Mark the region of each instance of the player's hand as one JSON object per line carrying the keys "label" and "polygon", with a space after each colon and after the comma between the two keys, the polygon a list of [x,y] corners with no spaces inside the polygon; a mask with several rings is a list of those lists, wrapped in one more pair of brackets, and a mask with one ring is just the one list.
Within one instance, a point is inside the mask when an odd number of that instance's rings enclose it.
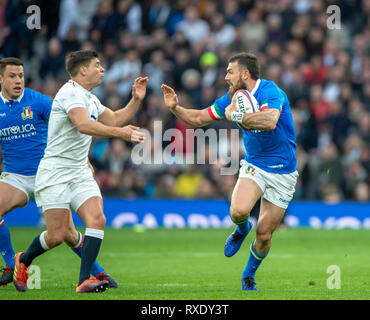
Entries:
{"label": "player's hand", "polygon": [[128,125],[122,128],[121,129],[121,138],[129,142],[138,143],[136,144],[143,143],[145,139],[145,135],[144,132],[139,131],[140,128],[132,125]]}
{"label": "player's hand", "polygon": [[146,89],[148,81],[148,77],[139,77],[137,78],[136,78],[132,87],[132,95],[134,99],[143,100],[145,96],[146,92]]}
{"label": "player's hand", "polygon": [[231,114],[233,111],[237,111],[234,103],[230,104],[225,110],[225,116],[227,120],[231,121]]}
{"label": "player's hand", "polygon": [[178,100],[177,96],[175,92],[171,87],[164,84],[162,84],[161,87],[163,93],[164,101],[165,105],[170,109],[175,109],[178,104]]}

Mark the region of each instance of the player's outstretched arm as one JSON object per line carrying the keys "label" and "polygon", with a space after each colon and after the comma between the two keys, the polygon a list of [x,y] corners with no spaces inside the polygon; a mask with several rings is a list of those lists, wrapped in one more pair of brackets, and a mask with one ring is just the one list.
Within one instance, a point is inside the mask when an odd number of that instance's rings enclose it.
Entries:
{"label": "player's outstretched arm", "polygon": [[68,114],[69,119],[73,122],[79,132],[83,134],[94,136],[109,137],[115,137],[123,139],[129,142],[138,143],[143,142],[145,138],[145,134],[143,132],[137,131],[141,128],[131,125],[120,127],[108,126],[104,124],[90,119],[88,112],[85,108],[81,107],[82,108],[77,107],[70,110]]}
{"label": "player's outstretched arm", "polygon": [[164,101],[165,104],[174,115],[181,120],[186,123],[192,126],[196,127],[200,127],[208,125],[214,121],[211,117],[206,109],[199,110],[193,109],[188,109],[183,107],[178,104],[177,96],[173,88],[167,85],[162,84],[161,88],[163,93]]}
{"label": "player's outstretched arm", "polygon": [[146,89],[148,81],[148,77],[138,77],[134,82],[132,89],[132,98],[124,108],[114,112],[107,107],[104,112],[99,116],[99,121],[106,125],[113,126],[121,127],[127,125],[135,115],[141,106],[146,94]]}

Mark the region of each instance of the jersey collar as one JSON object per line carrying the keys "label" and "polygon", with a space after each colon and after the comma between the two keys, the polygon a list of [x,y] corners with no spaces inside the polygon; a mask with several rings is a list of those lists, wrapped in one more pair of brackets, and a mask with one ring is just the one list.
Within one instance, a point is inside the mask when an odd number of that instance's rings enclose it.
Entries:
{"label": "jersey collar", "polygon": [[20,103],[22,99],[24,94],[24,90],[23,89],[22,93],[17,99],[13,100],[8,100],[3,96],[1,90],[0,92],[0,96],[4,103],[4,104],[8,103],[12,101],[18,101],[16,102]]}
{"label": "jersey collar", "polygon": [[91,92],[83,87],[75,81],[71,79],[67,82],[70,83],[74,86],[82,91],[90,97],[91,96]]}
{"label": "jersey collar", "polygon": [[261,80],[262,79],[257,79],[255,86],[251,92],[252,95],[254,95],[254,94],[257,90],[259,87]]}

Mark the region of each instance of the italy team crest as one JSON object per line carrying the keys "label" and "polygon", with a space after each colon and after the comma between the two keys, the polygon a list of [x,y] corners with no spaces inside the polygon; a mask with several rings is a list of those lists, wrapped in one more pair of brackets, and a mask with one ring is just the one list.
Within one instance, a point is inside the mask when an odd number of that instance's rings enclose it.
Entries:
{"label": "italy team crest", "polygon": [[31,111],[31,107],[29,106],[23,108],[22,117],[23,120],[29,119],[33,119],[33,112]]}

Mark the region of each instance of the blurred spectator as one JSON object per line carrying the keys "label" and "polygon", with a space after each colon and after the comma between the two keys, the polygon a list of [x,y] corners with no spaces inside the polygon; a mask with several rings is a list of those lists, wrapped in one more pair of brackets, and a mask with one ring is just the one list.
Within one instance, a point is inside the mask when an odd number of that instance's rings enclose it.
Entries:
{"label": "blurred spectator", "polygon": [[370,200],[370,192],[368,183],[362,182],[356,185],[353,192],[353,199],[354,201],[363,202],[369,202]]}
{"label": "blurred spectator", "polygon": [[166,60],[164,54],[162,50],[155,50],[151,55],[150,61],[144,65],[143,69],[144,73],[148,76],[150,80],[148,83],[148,88],[152,90],[156,94],[160,95],[162,93],[161,88],[161,84],[165,82],[165,78],[166,72],[170,71],[170,66],[169,61]]}
{"label": "blurred spectator", "polygon": [[19,55],[18,51],[17,38],[19,18],[18,17],[18,9],[13,1],[5,0],[1,0],[0,3],[0,57],[13,56],[17,56]]}
{"label": "blurred spectator", "polygon": [[[119,0],[117,3],[116,9],[112,17],[112,22],[114,25],[110,31],[123,30],[127,30],[133,34],[140,34],[142,27],[142,9],[141,5],[137,2],[133,0]],[[104,2],[110,2],[108,1],[101,1]]]}
{"label": "blurred spectator", "polygon": [[[86,21],[81,13],[81,5],[78,0],[61,0],[60,6],[59,17],[59,24],[57,34],[60,40],[65,40],[70,29],[73,28],[83,29],[87,27],[90,21]],[[98,3],[95,1],[90,1],[90,6],[94,6]],[[110,1],[105,1],[108,2]]]}
{"label": "blurred spectator", "polygon": [[151,28],[164,27],[166,24],[170,15],[171,9],[171,8],[167,0],[154,0],[152,4],[149,9],[148,15],[149,25]]}
{"label": "blurred spectator", "polygon": [[113,85],[124,101],[128,99],[128,97],[131,92],[132,85],[134,81],[140,74],[142,65],[138,55],[135,50],[131,50],[126,53],[124,58],[114,63],[106,72],[104,79],[106,86]]}
{"label": "blurred spectator", "polygon": [[221,13],[217,12],[216,14],[210,17],[211,35],[208,41],[211,48],[216,48],[220,46],[226,46],[230,45],[234,42],[235,36],[235,27],[231,24],[225,23],[225,18]]}
{"label": "blurred spectator", "polygon": [[244,45],[249,51],[255,52],[259,52],[260,49],[265,42],[267,38],[267,28],[266,24],[262,21],[262,15],[259,9],[253,8],[247,12],[244,23],[241,26],[242,37]]}
{"label": "blurred spectator", "polygon": [[179,175],[176,179],[175,185],[174,187],[175,195],[181,198],[196,198],[199,188],[202,183],[204,179],[203,175],[200,172],[199,174],[197,165],[188,165],[187,170]]}
{"label": "blurred spectator", "polygon": [[41,62],[40,71],[40,75],[42,79],[49,77],[56,78],[60,76],[61,74],[65,74],[65,56],[62,50],[62,46],[58,38],[53,37],[49,40],[47,48],[47,53],[44,58]]}
{"label": "blurred spectator", "polygon": [[182,31],[184,34],[186,39],[191,43],[203,41],[207,39],[210,30],[208,23],[200,18],[197,8],[193,6],[191,6],[185,9],[185,18],[183,21],[179,22],[177,26],[176,25],[176,30]]}

